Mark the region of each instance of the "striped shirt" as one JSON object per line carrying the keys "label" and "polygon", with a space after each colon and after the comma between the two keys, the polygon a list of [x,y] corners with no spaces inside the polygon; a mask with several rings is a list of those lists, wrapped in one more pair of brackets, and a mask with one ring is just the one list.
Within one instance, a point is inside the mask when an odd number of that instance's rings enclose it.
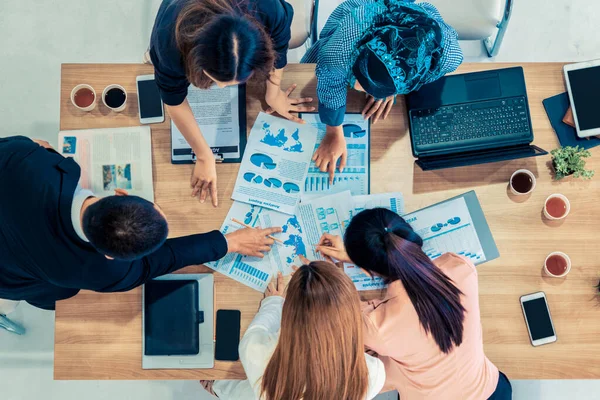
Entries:
{"label": "striped shirt", "polygon": [[[311,47],[303,58],[301,63],[316,63],[317,93],[319,100],[319,112],[321,120],[328,125],[335,126],[341,125],[346,109],[347,88],[352,77],[351,72],[355,60],[353,55],[356,44],[372,25],[376,17],[388,11],[383,0],[347,0],[336,8],[328,19],[316,43]],[[427,83],[431,82],[450,72],[454,71],[461,63],[463,59],[462,52],[458,43],[458,36],[455,30],[444,22],[438,11],[433,5],[426,3],[413,4],[414,0],[405,0],[405,5],[420,11],[425,11],[428,15],[439,23],[442,34],[442,46],[443,50],[438,75],[431,76]]]}

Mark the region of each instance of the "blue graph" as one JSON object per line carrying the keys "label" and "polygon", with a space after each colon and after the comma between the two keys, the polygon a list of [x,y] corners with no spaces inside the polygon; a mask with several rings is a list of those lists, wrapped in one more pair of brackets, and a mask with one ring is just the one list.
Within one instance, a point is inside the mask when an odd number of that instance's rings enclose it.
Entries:
{"label": "blue graph", "polygon": [[264,154],[258,153],[254,153],[250,158],[251,163],[258,167],[260,167],[266,169],[271,170],[275,169],[277,165],[270,156]]}

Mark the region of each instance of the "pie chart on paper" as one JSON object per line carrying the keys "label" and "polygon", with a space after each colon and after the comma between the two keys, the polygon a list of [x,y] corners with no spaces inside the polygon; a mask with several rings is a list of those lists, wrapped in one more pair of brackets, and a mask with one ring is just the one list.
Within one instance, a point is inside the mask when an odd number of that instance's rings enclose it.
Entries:
{"label": "pie chart on paper", "polygon": [[258,167],[266,169],[271,170],[275,169],[277,165],[270,156],[264,154],[258,153],[254,153],[256,154],[251,155],[250,160],[252,164]]}
{"label": "pie chart on paper", "polygon": [[298,193],[300,192],[300,188],[296,184],[287,182],[289,183],[287,183],[283,184],[283,187],[284,191],[291,194]]}

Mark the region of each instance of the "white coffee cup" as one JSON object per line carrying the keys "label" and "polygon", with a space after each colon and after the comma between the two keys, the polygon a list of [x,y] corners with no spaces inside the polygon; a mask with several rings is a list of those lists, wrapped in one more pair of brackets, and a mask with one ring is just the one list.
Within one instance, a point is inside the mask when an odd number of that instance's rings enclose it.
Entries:
{"label": "white coffee cup", "polygon": [[[546,200],[544,204],[544,210],[543,208],[544,215],[547,219],[552,220],[560,220],[566,218],[570,211],[570,203],[566,196],[563,195],[558,193],[554,193],[556,194],[551,194]],[[564,214],[560,217],[555,217],[550,214],[547,209],[547,205],[550,199],[552,199],[553,198],[558,198],[563,200],[566,206],[566,209]]]}
{"label": "white coffee cup", "polygon": [[[544,270],[545,274],[551,277],[563,277],[567,275],[570,271],[571,267],[571,262],[570,257],[566,254],[562,252],[551,252],[546,258],[544,262]],[[549,271],[547,265],[548,259],[553,256],[557,256],[561,257],[566,261],[567,265],[564,273],[557,275],[554,274]]]}
{"label": "white coffee cup", "polygon": [[[105,106],[113,111],[117,112],[121,112],[122,111],[126,108],[127,100],[127,92],[121,85],[115,84],[111,84],[106,87],[103,92],[102,96],[102,100]],[[125,95],[125,100],[124,98],[123,104],[117,107],[113,107],[109,106],[106,102],[106,98],[105,98],[107,94],[111,89],[118,89],[122,90]]]}
{"label": "white coffee cup", "polygon": [[[96,106],[97,100],[96,94],[94,89],[91,85],[85,84],[79,84],[73,88],[71,92],[70,99],[73,105],[79,110],[88,112],[93,110]],[[87,89],[91,91],[94,97],[92,103],[88,106],[82,107],[77,104],[75,100],[76,94],[83,89]]]}
{"label": "white coffee cup", "polygon": [[[530,171],[526,169],[520,169],[516,171],[511,175],[509,182],[511,192],[515,195],[526,195],[532,193],[536,186],[536,179],[533,173]],[[531,178],[532,184],[531,189],[527,192],[520,192],[516,190],[513,186],[513,179],[518,173],[523,173],[527,175]]]}

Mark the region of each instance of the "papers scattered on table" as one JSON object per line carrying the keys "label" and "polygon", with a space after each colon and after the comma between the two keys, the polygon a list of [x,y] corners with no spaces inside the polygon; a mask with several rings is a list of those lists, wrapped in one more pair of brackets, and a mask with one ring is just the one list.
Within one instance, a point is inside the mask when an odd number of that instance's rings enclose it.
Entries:
{"label": "papers scattered on table", "polygon": [[260,112],[251,131],[234,189],[232,199],[246,203],[260,206],[293,215],[303,187],[316,141],[317,130],[309,125],[303,125]]}
{"label": "papers scattered on table", "polygon": [[[313,195],[322,195],[341,192],[349,189],[352,195],[365,195],[369,193],[370,173],[370,130],[369,121],[364,119],[361,114],[346,114],[342,125],[347,146],[348,154],[346,166],[342,174],[337,170],[332,184],[330,186],[328,173],[321,172],[312,161],[305,181],[304,192]],[[318,113],[304,113],[300,116],[308,123],[318,129],[316,150],[325,136],[327,126],[321,122]]]}
{"label": "papers scattered on table", "polygon": [[152,170],[152,153],[150,127],[146,126],[136,126],[134,127],[96,129],[63,131],[59,132],[59,153],[66,157],[71,157],[81,166],[81,173],[80,184],[82,188],[91,190],[100,197],[113,195],[115,189],[125,189],[129,194],[139,196],[149,201],[154,201]]}
{"label": "papers scattered on table", "polygon": [[[263,258],[249,257],[234,253],[229,253],[223,258],[215,262],[207,263],[210,268],[223,274],[243,284],[261,292],[265,291],[273,276],[273,269],[269,254]],[[260,228],[259,216],[265,210],[261,207],[235,201],[232,205],[220,230],[224,235],[245,227],[233,221],[234,218],[252,227]]]}
{"label": "papers scattered on table", "polygon": [[423,239],[423,250],[432,260],[447,252],[452,252],[469,258],[475,263],[482,263],[486,258],[476,231],[468,208],[464,198],[461,197],[421,210],[405,215],[404,218]]}

